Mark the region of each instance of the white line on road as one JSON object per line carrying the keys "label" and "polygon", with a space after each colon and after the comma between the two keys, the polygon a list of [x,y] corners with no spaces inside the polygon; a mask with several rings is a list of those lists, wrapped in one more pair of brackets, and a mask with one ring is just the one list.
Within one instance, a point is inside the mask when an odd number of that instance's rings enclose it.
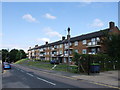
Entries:
{"label": "white line on road", "polygon": [[24,72],[22,69],[21,72]]}
{"label": "white line on road", "polygon": [[44,79],[37,77],[37,79],[41,80],[50,84],[55,85],[56,85],[56,84],[48,81]]}
{"label": "white line on road", "polygon": [[25,73],[27,74],[33,77],[33,75],[29,73]]}

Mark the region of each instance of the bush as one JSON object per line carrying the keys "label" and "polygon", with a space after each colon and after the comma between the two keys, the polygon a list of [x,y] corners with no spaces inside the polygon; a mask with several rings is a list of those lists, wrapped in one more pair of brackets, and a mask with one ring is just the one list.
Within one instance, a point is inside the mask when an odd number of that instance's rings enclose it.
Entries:
{"label": "bush", "polygon": [[78,71],[81,72],[88,72],[90,68],[90,64],[92,63],[96,63],[100,64],[100,71],[116,70],[120,70],[120,66],[119,68],[120,64],[120,58],[113,58],[109,56],[106,54],[98,54],[94,55],[84,54],[74,54],[73,62],[74,61],[75,61],[77,66],[78,66]]}

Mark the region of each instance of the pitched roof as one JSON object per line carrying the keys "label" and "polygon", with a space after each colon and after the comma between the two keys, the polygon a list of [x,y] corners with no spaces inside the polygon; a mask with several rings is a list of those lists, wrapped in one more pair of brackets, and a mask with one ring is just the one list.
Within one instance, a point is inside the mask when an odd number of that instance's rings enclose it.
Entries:
{"label": "pitched roof", "polygon": [[[102,30],[90,33],[78,36],[70,38],[70,42],[78,41],[92,38],[97,37],[103,36],[105,33],[106,32],[110,31],[109,30],[109,28]],[[43,45],[29,49],[28,51],[31,50],[35,49],[42,48],[54,45],[58,45],[61,44],[69,42],[68,41],[66,38],[65,40],[61,40],[47,44],[48,45]]]}

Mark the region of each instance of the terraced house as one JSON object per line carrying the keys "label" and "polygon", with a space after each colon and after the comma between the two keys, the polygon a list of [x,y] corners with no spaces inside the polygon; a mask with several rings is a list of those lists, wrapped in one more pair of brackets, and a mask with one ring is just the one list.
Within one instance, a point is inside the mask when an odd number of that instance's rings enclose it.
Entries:
{"label": "terraced house", "polygon": [[[116,27],[114,22],[109,22],[109,27],[103,30],[102,30],[95,32],[82,35],[74,37],[70,37],[69,33],[65,39],[64,35],[61,40],[51,43],[46,42],[45,45],[40,45],[42,46],[35,45],[35,47],[33,48],[30,47],[28,51],[28,55],[29,59],[33,59],[50,60],[60,60],[61,63],[67,63],[68,61],[68,49],[69,51],[69,56],[70,60],[72,60],[73,54],[73,52],[77,52],[81,54],[90,54],[105,53],[106,51],[106,49],[104,43],[102,42],[105,36],[104,37],[105,33],[105,32],[110,33],[120,33],[120,32],[117,26]],[[70,39],[70,43],[68,46],[68,39]]]}

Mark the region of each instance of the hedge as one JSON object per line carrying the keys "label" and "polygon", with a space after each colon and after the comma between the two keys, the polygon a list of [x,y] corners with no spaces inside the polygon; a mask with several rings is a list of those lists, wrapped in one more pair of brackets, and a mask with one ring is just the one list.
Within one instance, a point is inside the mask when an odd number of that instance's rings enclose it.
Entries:
{"label": "hedge", "polygon": [[89,69],[90,65],[90,64],[94,63],[98,63],[100,66],[100,71],[116,70],[120,70],[120,58],[115,58],[111,57],[106,54],[98,54],[94,55],[86,54],[74,54],[73,61],[77,62],[76,63],[77,66],[78,64],[78,68],[79,70],[77,71],[82,72],[88,72],[88,71],[90,68]]}

